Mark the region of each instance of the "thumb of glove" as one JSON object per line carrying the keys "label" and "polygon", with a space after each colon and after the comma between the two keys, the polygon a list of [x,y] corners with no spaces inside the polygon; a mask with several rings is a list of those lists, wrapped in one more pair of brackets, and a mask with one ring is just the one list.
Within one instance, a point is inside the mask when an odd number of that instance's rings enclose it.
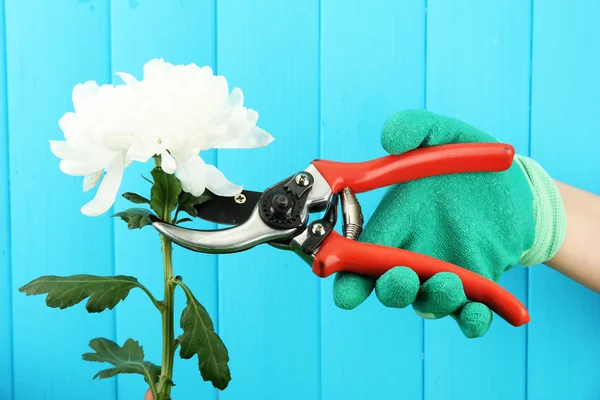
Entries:
{"label": "thumb of glove", "polygon": [[439,115],[423,110],[405,110],[392,115],[385,123],[381,134],[381,145],[389,153],[394,155],[401,154],[420,147],[425,147],[456,143],[493,142],[499,142],[496,138],[466,123],[456,119]]}

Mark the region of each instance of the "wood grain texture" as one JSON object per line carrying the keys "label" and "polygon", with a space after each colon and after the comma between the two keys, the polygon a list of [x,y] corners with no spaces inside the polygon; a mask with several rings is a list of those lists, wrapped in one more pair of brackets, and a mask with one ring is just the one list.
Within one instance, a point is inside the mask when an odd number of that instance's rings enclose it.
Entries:
{"label": "wood grain texture", "polygon": [[[528,155],[529,145],[530,3],[518,0],[478,2],[467,0],[448,2],[440,0],[428,0],[427,62],[427,110],[462,120],[514,146],[518,154]],[[455,321],[448,317],[442,320],[425,322],[425,399],[483,398],[488,399],[526,399],[526,326],[515,328],[495,314],[492,326],[482,339],[466,339]],[[507,272],[499,282],[527,306],[527,269],[519,268]],[[511,384],[498,385],[499,376]]]}
{"label": "wood grain texture", "polygon": [[[531,154],[555,179],[600,195],[600,162],[597,154],[600,138],[597,131],[598,95],[600,91],[600,54],[596,51],[600,28],[597,21],[600,14],[600,1],[563,2],[559,1],[535,1],[533,11],[533,42]],[[600,384],[597,365],[600,358],[600,342],[597,337],[600,326],[600,296],[571,281],[546,267],[538,266],[531,269],[530,308],[533,320],[529,330],[528,399],[594,399],[600,397]]]}
{"label": "wood grain texture", "polygon": [[[237,86],[243,90],[246,105],[259,113],[258,125],[272,134],[276,140],[265,148],[248,150],[219,150],[219,167],[233,182],[245,185],[249,190],[262,190],[304,168],[318,155],[318,0],[290,1],[269,0],[245,1],[219,0],[217,11],[217,65],[219,73],[228,77],[231,87]],[[230,351],[233,379],[228,389],[221,395],[221,399],[301,400],[318,398],[320,385],[319,320],[319,281],[296,255],[266,246],[260,246],[247,252],[219,256],[220,330]]]}
{"label": "wood grain texture", "polygon": [[[463,120],[515,146],[519,153],[533,156],[555,178],[600,195],[600,162],[595,152],[600,142],[596,129],[600,63],[596,42],[600,36],[598,0],[573,1],[378,0],[351,2],[336,0],[279,1],[275,0],[69,0],[54,2],[38,0],[0,0],[0,195],[0,400],[17,400],[141,400],[147,384],[132,374],[109,380],[91,380],[101,365],[80,360],[92,337],[140,340],[148,359],[160,364],[160,316],[141,292],[135,291],[113,311],[89,315],[82,304],[64,311],[46,308],[43,296],[27,297],[16,289],[42,274],[132,274],[162,298],[162,270],[159,238],[151,228],[132,231],[110,215],[131,205],[120,197],[112,210],[97,218],[84,217],[79,210],[96,192],[83,193],[81,180],[61,173],[47,140],[63,139],[57,120],[72,108],[71,92],[74,85],[89,80],[118,83],[115,72],[124,71],[141,78],[144,63],[155,57],[177,64],[209,65],[243,91],[246,105],[260,112],[259,124],[276,138],[264,149],[211,151],[201,154],[206,163],[217,164],[230,180],[258,191],[304,168],[315,158],[357,162],[384,155],[379,142],[380,129],[388,116],[399,110],[423,108]],[[387,310],[373,296],[352,312],[335,308],[332,297],[333,278],[319,279],[296,255],[264,246],[242,253],[214,256],[174,249],[174,267],[206,307],[230,352],[233,381],[221,394],[199,376],[196,358],[182,361],[176,354],[173,399],[346,400],[379,399],[471,399],[589,400],[600,397],[598,374],[600,297],[543,266],[511,270],[499,282],[529,306],[532,322],[517,329],[496,317],[489,333],[482,339],[466,340],[453,320],[424,321],[411,310]],[[150,187],[139,175],[149,175],[151,164],[128,167],[121,189],[147,195]],[[384,190],[359,195],[366,220],[371,216]],[[176,332],[185,297],[177,292]],[[195,222],[187,226],[213,228],[214,224]]]}
{"label": "wood grain texture", "polygon": [[[173,64],[185,64],[194,63],[200,66],[208,65],[214,68],[215,38],[215,9],[213,0],[164,2],[160,0],[148,0],[134,4],[123,1],[112,0],[112,73],[122,71],[132,73],[139,79],[143,78],[143,65],[154,58],[161,58]],[[157,298],[163,299],[163,276],[162,257],[159,237],[156,231],[148,228],[130,231],[124,222],[115,219],[115,256],[117,273],[134,275],[151,289]],[[128,302],[122,304],[117,312],[117,337],[120,343],[130,337],[140,340],[148,357],[157,364],[161,364],[161,320],[160,315],[143,293],[133,293]],[[174,245],[173,258],[175,274],[181,275],[198,299],[206,308],[215,324],[217,323],[217,293],[216,256],[189,252]],[[216,399],[217,393],[210,383],[204,382],[199,374],[197,357],[183,361],[176,352],[174,367],[175,386],[172,392],[173,399]],[[127,169],[121,192],[134,191],[149,198],[150,184],[141,178],[141,173],[149,178],[153,163],[149,162],[145,164],[135,163]],[[142,398],[147,386],[143,380],[136,376],[119,377],[118,397],[122,399]],[[176,291],[175,337],[182,333],[178,322],[185,303],[185,295],[180,291]],[[215,151],[200,153],[206,163],[215,163]],[[122,210],[135,205],[122,198],[115,205],[115,209]],[[185,225],[194,228],[213,226],[194,222]],[[121,80],[113,75],[114,84]]]}
{"label": "wood grain texture", "polygon": [[7,115],[7,98],[6,63],[4,1],[0,0],[0,11],[2,15],[0,19],[0,145],[0,160],[2,160],[2,172],[0,172],[0,399],[12,399],[12,377],[13,373],[12,356],[12,314],[11,277],[10,220],[9,181],[10,175],[8,157],[8,149],[9,145]]}
{"label": "wood grain texture", "polygon": [[16,289],[38,276],[47,274],[66,275],[84,273],[107,275],[113,272],[113,252],[111,226],[108,217],[90,218],[80,213],[80,207],[90,200],[92,193],[82,193],[82,179],[67,176],[58,169],[59,160],[51,153],[48,141],[64,139],[58,123],[63,114],[73,110],[71,99],[72,88],[78,83],[90,80],[107,82],[109,69],[108,24],[108,3],[50,2],[29,0],[6,2],[6,43],[8,83],[8,105],[11,221],[14,354],[14,400],[49,399],[77,400],[83,397],[92,400],[112,399],[116,388],[113,380],[91,380],[100,366],[81,360],[81,354],[89,350],[88,341],[95,337],[113,338],[114,316],[111,312],[89,315],[83,304],[64,310],[46,308],[44,296],[27,297]]}
{"label": "wood grain texture", "polygon": [[[321,158],[342,161],[365,161],[385,154],[380,145],[380,131],[386,119],[396,112],[406,108],[422,108],[424,99],[424,28],[425,14],[424,1],[394,2],[376,0],[351,3],[340,1],[322,1],[321,96]],[[381,305],[374,294],[353,311],[340,310],[334,305],[332,294],[334,276],[322,281],[322,390],[322,399],[408,398],[419,399],[422,395],[422,320],[409,309],[387,309]],[[359,195],[365,221],[371,216],[385,188]]]}

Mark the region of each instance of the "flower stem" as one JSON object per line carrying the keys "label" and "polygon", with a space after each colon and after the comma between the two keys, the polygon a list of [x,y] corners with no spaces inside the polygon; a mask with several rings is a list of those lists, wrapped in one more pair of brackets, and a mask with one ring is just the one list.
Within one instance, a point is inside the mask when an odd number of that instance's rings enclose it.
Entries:
{"label": "flower stem", "polygon": [[172,280],[173,276],[172,255],[172,242],[161,235],[164,270],[164,298],[161,312],[162,316],[162,360],[161,375],[158,388],[159,396],[157,400],[169,400],[172,384],[173,363],[175,350],[174,325],[174,298],[175,286]]}
{"label": "flower stem", "polygon": [[[172,242],[162,235],[160,235],[162,246],[164,277],[164,298],[160,309],[162,318],[162,355],[161,374],[158,386],[158,397],[154,400],[170,400],[170,394],[173,383],[172,379],[174,355],[176,348],[176,344],[174,336],[174,299],[175,285],[173,282],[174,275],[172,261]],[[164,214],[161,218],[168,223],[172,222],[170,214],[165,208]],[[158,157],[154,157],[155,165],[159,168],[160,162]]]}

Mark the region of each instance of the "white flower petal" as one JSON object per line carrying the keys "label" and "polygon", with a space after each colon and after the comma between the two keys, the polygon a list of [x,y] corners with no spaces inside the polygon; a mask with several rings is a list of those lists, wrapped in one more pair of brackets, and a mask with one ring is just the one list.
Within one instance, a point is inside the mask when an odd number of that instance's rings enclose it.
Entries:
{"label": "white flower petal", "polygon": [[136,161],[144,163],[156,154],[155,145],[151,140],[143,140],[146,138],[141,138],[130,146],[127,152],[127,158],[130,160]]}
{"label": "white flower petal", "polygon": [[80,123],[76,114],[72,112],[68,112],[61,117],[58,123],[62,131],[65,138],[73,148],[81,148],[87,146],[92,143],[91,139],[88,135],[88,133]]}
{"label": "white flower petal", "polygon": [[[196,155],[189,157],[181,157],[175,154],[173,154],[176,161],[176,165],[177,175],[181,183],[183,190],[195,196],[199,196],[203,194],[206,188],[206,173],[205,171],[206,165],[200,157]],[[180,162],[181,158],[186,161]]]}
{"label": "white flower petal", "polygon": [[143,68],[144,80],[151,81],[159,81],[165,77],[165,76],[174,66],[170,63],[166,62],[162,59],[154,59],[149,61],[145,64]]}
{"label": "white flower petal", "polygon": [[271,143],[275,138],[267,132],[259,128],[254,128],[250,133],[242,137],[235,138],[222,142],[221,142],[213,147],[221,149],[230,148],[255,148],[264,147]]}
{"label": "white flower petal", "polygon": [[77,156],[78,152],[72,148],[70,144],[66,141],[54,141],[50,140],[50,147],[53,154],[59,158],[64,159],[73,158]]}
{"label": "white flower petal", "polygon": [[161,166],[162,170],[169,174],[171,174],[175,172],[176,168],[176,164],[174,158],[167,152],[165,151],[161,153]]}
{"label": "white flower petal", "polygon": [[82,213],[87,216],[97,216],[109,210],[112,206],[114,202],[121,183],[125,166],[125,155],[119,155],[110,166],[99,187],[94,199],[81,208]]}
{"label": "white flower petal", "polygon": [[119,76],[126,85],[132,85],[136,83],[137,83],[137,79],[132,75],[128,73],[121,72],[117,72],[116,75]]}
{"label": "white flower petal", "polygon": [[112,151],[117,152],[121,152],[125,151],[130,148],[137,138],[137,135],[129,133],[118,133],[120,134],[105,135],[99,140],[99,144],[106,149]]}
{"label": "white flower petal", "polygon": [[96,186],[102,177],[103,170],[99,170],[94,173],[84,176],[83,185],[83,191],[86,192]]}
{"label": "white flower petal", "polygon": [[224,124],[220,124],[211,127],[211,129],[205,128],[200,133],[189,138],[189,142],[194,148],[198,148],[200,150],[208,150],[215,147],[215,145],[222,141],[222,136],[227,132],[228,126]]}
{"label": "white flower petal", "polygon": [[94,106],[96,105],[98,92],[99,92],[99,87],[97,83],[93,81],[86,81],[88,82],[78,84],[73,88],[72,95],[72,99],[74,108],[76,113],[79,114],[88,116],[94,112]]}
{"label": "white flower petal", "polygon": [[84,160],[63,160],[59,163],[59,167],[62,172],[68,175],[75,176],[84,176],[89,175],[97,171],[105,168],[110,163],[103,157],[91,156]]}
{"label": "white flower petal", "polygon": [[244,99],[242,90],[238,87],[234,88],[229,96],[228,101],[228,105],[231,107],[241,107],[243,104]]}
{"label": "white flower petal", "polygon": [[236,185],[229,181],[220,170],[218,170],[215,166],[207,164],[205,167],[206,179],[206,188],[215,194],[219,196],[235,196],[243,191],[243,186]]}
{"label": "white flower petal", "polygon": [[251,124],[254,125],[257,123],[258,119],[258,112],[252,109],[247,109],[246,112],[246,121]]}

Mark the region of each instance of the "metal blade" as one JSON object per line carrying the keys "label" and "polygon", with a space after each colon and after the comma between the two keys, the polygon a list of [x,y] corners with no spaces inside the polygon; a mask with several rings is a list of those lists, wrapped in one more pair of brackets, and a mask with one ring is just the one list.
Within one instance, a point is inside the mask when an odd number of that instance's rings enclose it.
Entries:
{"label": "metal blade", "polygon": [[250,217],[263,192],[248,191],[246,190],[236,197],[223,197],[212,194],[211,199],[195,206],[199,217],[207,221],[219,224],[228,225],[239,225],[245,223]]}
{"label": "metal blade", "polygon": [[293,237],[298,229],[277,230],[266,225],[261,219],[257,209],[244,224],[223,229],[213,230],[197,230],[184,228],[164,222],[152,215],[149,218],[153,227],[168,239],[177,244],[187,249],[203,253],[220,254],[233,253],[249,249],[255,246],[272,241]]}

